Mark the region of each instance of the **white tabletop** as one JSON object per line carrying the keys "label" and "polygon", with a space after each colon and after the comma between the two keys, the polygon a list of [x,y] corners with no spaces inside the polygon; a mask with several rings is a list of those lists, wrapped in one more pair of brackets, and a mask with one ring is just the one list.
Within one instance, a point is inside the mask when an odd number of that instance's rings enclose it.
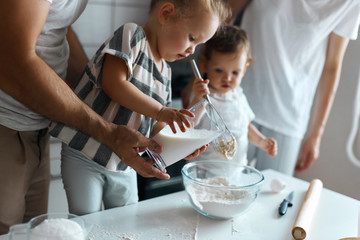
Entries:
{"label": "white tabletop", "polygon": [[[206,240],[242,239],[249,240],[291,240],[291,229],[308,187],[310,183],[288,176],[284,175],[272,170],[263,171],[265,179],[262,189],[256,202],[246,213],[235,219],[222,221],[210,219],[199,214],[190,206],[187,196],[184,191],[147,200],[134,205],[109,210],[84,216],[88,222],[94,224],[89,239],[94,240],[111,240],[119,239],[140,240],[144,239],[149,240],[173,239]],[[358,233],[358,217],[359,201],[329,190],[323,189],[319,205],[315,215],[308,239],[318,240],[323,239],[339,239],[345,237],[355,237]],[[294,189],[295,193],[292,206],[282,218],[278,214],[278,207],[285,196]],[[278,178],[286,182],[287,186],[283,192],[277,194],[270,191],[270,183],[273,178]]]}
{"label": "white tabletop", "polygon": [[[136,204],[104,211],[84,216],[85,220],[93,226],[89,236],[89,240],[160,240],[164,239],[215,240],[229,240],[233,239],[256,240],[291,240],[291,229],[308,187],[309,183],[299,179],[284,175],[272,170],[264,170],[265,180],[258,198],[254,204],[247,212],[235,219],[229,220],[215,220],[205,217],[193,210],[184,191],[143,201]],[[307,240],[317,240],[324,239],[335,240],[346,237],[355,237],[358,233],[358,225],[359,201],[324,188],[322,192],[320,202]],[[292,206],[284,216],[280,217],[278,213],[278,208],[284,197],[293,189],[295,193]],[[281,193],[272,193],[270,187],[270,183],[275,177],[286,182],[287,186]],[[0,240],[8,238],[0,236]]]}

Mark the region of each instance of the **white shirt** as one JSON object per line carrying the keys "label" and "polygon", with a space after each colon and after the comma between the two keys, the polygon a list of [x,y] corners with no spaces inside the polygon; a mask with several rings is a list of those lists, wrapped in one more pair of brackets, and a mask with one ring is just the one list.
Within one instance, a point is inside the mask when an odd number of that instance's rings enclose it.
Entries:
{"label": "white shirt", "polygon": [[360,0],[354,0],[339,1],[317,0],[253,0],[244,13],[242,24],[242,28],[247,31],[249,36],[254,62],[245,75],[241,85],[256,116],[255,122],[288,136],[302,138],[306,130],[315,93],[322,71],[325,60],[328,37],[331,32],[346,38],[357,39],[360,16]]}
{"label": "white shirt", "polygon": [[[250,123],[255,117],[247,101],[246,97],[243,93],[243,90],[239,87],[231,91],[224,93],[217,93],[212,89],[210,87],[210,93],[209,97],[213,105],[217,111],[223,119],[225,123],[236,139],[237,143],[237,150],[236,154],[232,160],[243,164],[247,164],[248,133],[248,127]],[[206,149],[204,153],[200,154],[195,160],[202,160],[221,159],[221,156],[217,154],[212,145],[211,145]]]}
{"label": "white shirt", "polygon": [[[80,15],[85,8],[88,0],[47,0],[51,3],[50,8],[46,22],[38,38],[36,45],[36,52],[63,80],[66,77],[67,63],[69,55],[69,47],[66,39],[67,27],[73,23]],[[22,131],[38,130],[49,126],[50,120],[39,114],[34,112],[4,92],[0,90],[0,124],[15,130]],[[24,80],[26,80],[26,76],[24,76]]]}

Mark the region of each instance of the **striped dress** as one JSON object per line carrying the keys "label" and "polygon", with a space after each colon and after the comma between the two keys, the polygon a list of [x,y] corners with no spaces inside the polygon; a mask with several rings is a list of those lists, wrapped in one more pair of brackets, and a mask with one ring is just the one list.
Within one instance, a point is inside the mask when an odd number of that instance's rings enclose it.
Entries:
{"label": "striped dress", "polygon": [[[102,70],[106,53],[119,57],[126,62],[128,69],[128,80],[145,94],[156,100],[163,105],[168,105],[171,101],[171,69],[164,59],[162,72],[157,68],[148,42],[145,33],[141,27],[132,23],[127,23],[116,30],[113,34],[98,50],[86,67],[81,77],[74,88],[74,91],[78,96],[82,100],[96,112],[104,118],[109,121],[119,125],[126,125],[137,130],[145,136],[148,137],[155,122],[155,120],[126,108],[115,102],[102,90]],[[122,171],[127,169],[128,167],[110,148],[88,135],[73,128],[59,123],[53,122],[50,126],[50,135],[54,136],[74,149],[81,151],[87,158],[112,171]]]}

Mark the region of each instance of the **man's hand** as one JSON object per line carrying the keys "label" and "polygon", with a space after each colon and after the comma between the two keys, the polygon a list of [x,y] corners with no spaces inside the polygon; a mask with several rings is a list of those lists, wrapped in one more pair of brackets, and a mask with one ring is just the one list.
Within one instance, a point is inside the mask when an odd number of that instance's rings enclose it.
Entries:
{"label": "man's hand", "polygon": [[145,151],[145,147],[154,152],[162,153],[162,146],[158,144],[155,140],[148,138],[144,137],[141,133],[129,127],[121,125],[115,125],[115,129],[113,129],[112,134],[114,141],[108,145],[121,159],[125,163],[129,166],[133,168],[137,173],[144,177],[155,177],[161,179],[168,179],[171,177],[167,174],[162,172],[154,166],[155,162],[151,159],[147,158],[143,158],[137,153]]}

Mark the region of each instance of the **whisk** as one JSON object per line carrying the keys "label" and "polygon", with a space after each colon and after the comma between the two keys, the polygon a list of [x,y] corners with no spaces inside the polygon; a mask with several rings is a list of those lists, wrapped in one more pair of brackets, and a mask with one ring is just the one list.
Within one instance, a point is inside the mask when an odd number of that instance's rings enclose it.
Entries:
{"label": "whisk", "polygon": [[[212,141],[215,151],[219,154],[230,160],[231,159],[235,156],[237,149],[237,143],[236,139],[226,125],[224,121],[221,116],[213,105],[208,95],[207,94],[203,96],[207,101],[209,105],[209,113],[210,117],[221,129],[225,129],[225,130],[219,137]],[[201,75],[194,59],[191,60],[191,65],[196,78],[198,78],[202,79]]]}

